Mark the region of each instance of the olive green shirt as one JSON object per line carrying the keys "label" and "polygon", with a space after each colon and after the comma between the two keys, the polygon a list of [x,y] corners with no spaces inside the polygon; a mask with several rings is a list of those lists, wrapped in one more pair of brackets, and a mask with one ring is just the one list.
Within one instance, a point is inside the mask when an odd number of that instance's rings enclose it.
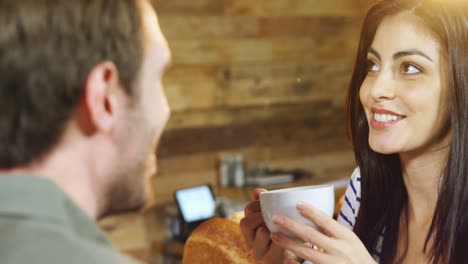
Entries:
{"label": "olive green shirt", "polygon": [[110,242],[94,221],[75,205],[61,189],[51,181],[39,177],[29,176],[20,176],[0,175],[0,264],[32,263],[39,264],[55,264],[64,263],[68,264],[135,263],[128,258],[118,253],[112,246]]}

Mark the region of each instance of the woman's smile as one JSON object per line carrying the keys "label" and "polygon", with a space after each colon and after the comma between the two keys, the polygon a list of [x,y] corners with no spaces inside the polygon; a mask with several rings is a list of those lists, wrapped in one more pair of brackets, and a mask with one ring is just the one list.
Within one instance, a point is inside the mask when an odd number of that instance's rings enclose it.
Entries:
{"label": "woman's smile", "polygon": [[380,109],[372,108],[371,111],[370,124],[372,128],[373,129],[378,130],[382,130],[394,125],[395,124],[406,118],[406,116],[398,114],[392,111],[384,109]]}

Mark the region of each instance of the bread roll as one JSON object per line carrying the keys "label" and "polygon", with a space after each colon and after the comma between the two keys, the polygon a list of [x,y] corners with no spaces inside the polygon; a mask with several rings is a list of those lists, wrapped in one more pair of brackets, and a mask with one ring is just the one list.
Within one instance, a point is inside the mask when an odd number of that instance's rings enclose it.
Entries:
{"label": "bread roll", "polygon": [[220,218],[214,218],[203,223],[192,232],[185,244],[183,259],[183,264],[264,264],[264,263],[256,260],[252,249],[248,247],[242,235],[239,224],[231,220]]}

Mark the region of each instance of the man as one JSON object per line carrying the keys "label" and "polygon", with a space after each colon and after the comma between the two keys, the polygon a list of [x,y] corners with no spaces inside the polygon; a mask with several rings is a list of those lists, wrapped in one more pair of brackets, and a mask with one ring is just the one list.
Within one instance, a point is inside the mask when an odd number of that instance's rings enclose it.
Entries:
{"label": "man", "polygon": [[170,113],[161,84],[161,78],[170,58],[166,41],[161,32],[153,8],[147,0],[0,0],[0,263],[65,263],[69,264],[100,263],[127,263],[126,259],[114,250],[94,220],[114,213],[142,209],[146,200],[146,182],[155,169],[155,160],[150,158]]}

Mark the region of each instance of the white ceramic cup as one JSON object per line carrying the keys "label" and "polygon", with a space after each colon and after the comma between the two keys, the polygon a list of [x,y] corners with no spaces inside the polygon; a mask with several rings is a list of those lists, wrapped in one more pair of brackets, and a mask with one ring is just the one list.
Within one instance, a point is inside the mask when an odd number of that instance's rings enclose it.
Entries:
{"label": "white ceramic cup", "polygon": [[264,192],[260,194],[260,202],[263,218],[270,232],[281,232],[290,237],[297,239],[297,238],[288,232],[280,229],[273,223],[273,218],[277,215],[282,215],[288,217],[312,227],[317,228],[311,221],[304,217],[297,211],[296,206],[298,202],[303,202],[311,205],[319,209],[331,217],[333,216],[334,208],[334,185],[311,185],[313,186],[308,186],[282,189]]}

